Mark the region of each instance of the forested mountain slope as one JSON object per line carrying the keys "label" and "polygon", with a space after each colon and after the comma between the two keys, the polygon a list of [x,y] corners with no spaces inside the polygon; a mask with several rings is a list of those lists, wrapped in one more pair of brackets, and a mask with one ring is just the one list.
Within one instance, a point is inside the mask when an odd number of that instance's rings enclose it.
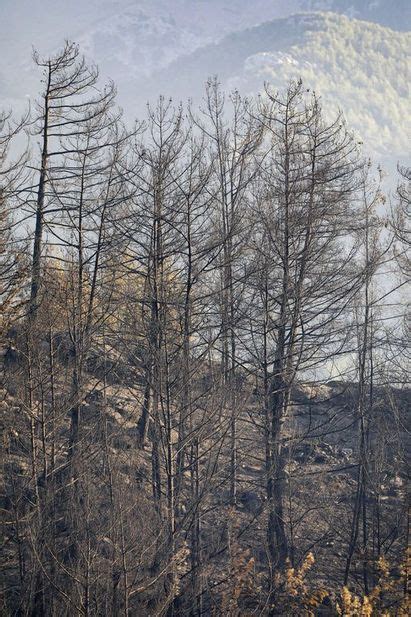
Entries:
{"label": "forested mountain slope", "polygon": [[[3,63],[0,69],[0,84],[4,106],[24,107],[25,96],[32,97],[36,90],[36,76],[32,70],[29,59],[32,44],[44,53],[52,53],[65,37],[78,41],[87,56],[99,65],[103,76],[114,79],[119,89],[119,99],[129,118],[145,115],[145,103],[161,94],[182,98],[202,96],[203,84],[209,75],[216,74],[230,86],[243,81],[248,89],[259,90],[262,78],[283,84],[289,72],[300,73],[334,105],[341,105],[356,129],[365,120],[365,140],[372,134],[372,145],[381,155],[381,131],[389,136],[388,148],[393,154],[393,158],[400,158],[404,150],[405,136],[395,134],[392,124],[399,116],[403,118],[406,80],[406,58],[410,43],[407,34],[395,34],[384,26],[405,31],[410,29],[410,13],[407,1],[304,0],[278,1],[211,0],[207,1],[177,0],[170,3],[163,0],[131,2],[127,0],[83,3],[78,0],[71,3],[20,0],[18,4],[5,0],[0,7],[0,17],[11,26],[3,33],[2,47]],[[284,19],[299,11],[307,11],[310,15]],[[264,58],[247,60],[256,54],[269,54]],[[282,64],[276,56],[280,52],[287,55]],[[327,16],[316,11],[334,11]],[[377,23],[356,22],[353,18]],[[373,109],[363,112],[370,102]]]}
{"label": "forested mountain slope", "polygon": [[165,94],[172,93],[177,97],[187,97],[190,91],[199,92],[205,76],[216,73],[226,87],[250,93],[261,90],[264,81],[279,89],[292,77],[301,77],[306,87],[313,89],[322,96],[330,114],[341,108],[350,126],[357,131],[369,150],[379,159],[388,157],[393,164],[408,153],[407,135],[403,128],[409,117],[409,96],[407,62],[407,52],[411,43],[411,34],[399,33],[378,25],[331,13],[296,15],[285,19],[272,21],[242,32],[230,35],[218,44],[201,49],[168,68],[167,73],[156,75],[150,93],[161,84]]}

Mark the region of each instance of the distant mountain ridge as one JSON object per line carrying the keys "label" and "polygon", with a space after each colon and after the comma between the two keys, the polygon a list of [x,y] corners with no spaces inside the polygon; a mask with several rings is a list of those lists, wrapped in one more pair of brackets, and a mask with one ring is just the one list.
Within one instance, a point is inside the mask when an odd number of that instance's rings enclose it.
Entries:
{"label": "distant mountain ridge", "polygon": [[9,26],[3,31],[1,46],[3,64],[0,68],[0,82],[4,96],[19,96],[22,81],[15,79],[16,72],[23,71],[26,83],[31,77],[30,53],[32,44],[43,53],[51,53],[66,37],[79,42],[89,58],[101,66],[102,73],[117,81],[143,78],[201,47],[218,42],[229,34],[302,11],[328,10],[371,21],[400,30],[410,29],[411,9],[407,0],[278,0],[201,0],[87,0],[73,0],[69,3],[59,0],[3,0],[0,4],[0,19]]}
{"label": "distant mountain ridge", "polygon": [[374,157],[393,164],[407,156],[408,146],[404,125],[409,119],[409,98],[407,52],[411,45],[411,34],[392,30],[374,23],[351,19],[343,15],[326,12],[322,13],[303,13],[264,23],[253,28],[230,34],[218,43],[197,50],[185,58],[169,65],[166,71],[155,74],[147,86],[148,98],[153,98],[158,85],[163,85],[163,94],[184,99],[191,95],[202,91],[206,77],[216,73],[225,89],[237,89],[244,94],[251,94],[262,90],[265,81],[280,89],[291,79],[301,77],[308,87],[315,90],[323,97],[326,109],[332,112],[342,108],[350,126],[356,130]]}
{"label": "distant mountain ridge", "polygon": [[325,99],[329,108],[342,107],[351,126],[358,130],[372,151],[393,161],[403,157],[407,149],[403,127],[407,117],[408,96],[406,59],[410,46],[409,34],[411,9],[407,0],[253,0],[152,0],[72,0],[71,4],[58,0],[1,0],[0,17],[7,25],[0,45],[3,59],[0,69],[0,106],[22,108],[26,97],[34,98],[40,87],[40,75],[34,71],[30,59],[31,43],[45,54],[53,52],[67,38],[76,39],[89,60],[99,64],[103,81],[110,77],[118,84],[120,102],[129,118],[145,115],[145,102],[155,100],[159,94],[172,95],[176,100],[200,97],[207,77],[217,73],[225,88],[237,88],[246,93],[258,92],[265,80],[281,88],[290,77],[301,76],[310,88],[315,88]]}
{"label": "distant mountain ridge", "polygon": [[407,0],[302,0],[300,9],[306,11],[331,11],[343,14],[349,17],[374,22],[401,31],[408,31],[411,27],[411,3]]}

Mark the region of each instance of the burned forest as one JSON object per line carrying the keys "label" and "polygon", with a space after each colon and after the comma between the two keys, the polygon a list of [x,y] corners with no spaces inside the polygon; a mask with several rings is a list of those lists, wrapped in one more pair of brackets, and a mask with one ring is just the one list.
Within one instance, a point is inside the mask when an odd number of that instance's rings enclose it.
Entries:
{"label": "burned forest", "polygon": [[147,105],[146,116],[131,124],[117,104],[115,83],[104,81],[76,44],[70,42],[46,58],[34,51],[32,69],[38,77],[38,98],[21,116],[5,108],[0,117],[0,219],[2,498],[2,615],[9,616],[320,616],[408,616],[407,411],[409,400],[406,291],[409,278],[409,169],[399,160],[393,185],[387,188],[383,169],[365,154],[366,150],[341,113],[331,109],[299,78],[278,89],[267,83],[259,97],[223,89],[216,77],[207,79],[200,104],[161,97]]}

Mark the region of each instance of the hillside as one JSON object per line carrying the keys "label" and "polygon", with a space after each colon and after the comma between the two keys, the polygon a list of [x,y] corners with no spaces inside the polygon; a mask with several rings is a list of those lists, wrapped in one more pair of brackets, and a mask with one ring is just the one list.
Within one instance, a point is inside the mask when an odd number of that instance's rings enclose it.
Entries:
{"label": "hillside", "polygon": [[[56,3],[38,3],[34,19],[26,23],[25,15],[30,12],[31,3],[24,3],[21,11],[7,1],[0,10],[12,23],[3,41],[4,64],[0,72],[0,83],[3,93],[3,107],[24,110],[28,98],[36,96],[36,75],[29,60],[31,44],[44,51],[56,49],[64,37],[74,38],[89,58],[98,63],[103,79],[112,78],[118,87],[119,100],[129,120],[145,115],[145,104],[163,94],[177,99],[201,99],[206,79],[216,73],[226,88],[239,88],[242,93],[261,91],[265,80],[275,87],[283,87],[290,77],[302,77],[306,86],[320,93],[330,113],[341,107],[350,126],[367,145],[367,153],[389,170],[395,169],[398,161],[404,162],[408,153],[407,132],[401,129],[408,120],[409,99],[407,57],[410,46],[410,13],[407,2],[362,2],[351,0],[296,0],[291,2],[260,0],[251,4],[243,2],[177,0],[172,6],[162,0],[151,2],[144,0],[134,3],[123,0],[116,3],[111,2],[83,4],[77,1],[74,11]],[[48,19],[53,19],[53,29],[43,28]],[[291,15],[302,9],[310,12]],[[319,10],[334,11],[322,14]]]}
{"label": "hillside", "polygon": [[[151,504],[152,458],[155,447],[150,443],[142,444],[138,428],[144,393],[127,364],[117,356],[104,360],[114,367],[105,387],[101,387],[101,367],[92,363],[87,378],[88,394],[82,405],[82,446],[87,454],[82,464],[83,474],[88,474],[87,487],[88,522],[93,548],[90,581],[102,595],[105,583],[110,588],[112,562],[116,539],[108,505],[114,498],[127,540],[126,550],[128,566],[133,573],[134,559],[139,565],[130,584],[130,615],[163,614],[157,605],[165,587],[153,576],[158,566],[146,546],[156,542],[159,526],[157,515]],[[316,589],[325,588],[335,599],[343,576],[350,530],[348,524],[354,504],[358,467],[358,420],[355,411],[358,394],[356,385],[335,381],[327,384],[301,383],[293,389],[291,410],[284,427],[287,491],[286,522],[291,531],[291,553],[293,562],[300,563],[309,551],[315,552],[315,561],[305,575],[307,584]],[[211,468],[204,453],[198,468],[202,505],[201,528],[202,558],[205,563],[201,615],[228,615],[224,610],[215,609],[243,572],[241,562],[254,564],[251,575],[239,580],[238,615],[249,615],[259,600],[259,585],[264,583],[268,557],[265,530],[267,523],[267,502],[265,494],[264,427],[260,393],[254,389],[251,380],[244,380],[238,390],[241,400],[237,426],[238,451],[237,502],[234,508],[229,506],[230,449],[224,437],[231,420],[227,412],[217,415],[210,408],[203,418],[203,452],[222,444],[218,459]],[[367,506],[381,518],[378,536],[383,538],[384,553],[395,559],[401,553],[404,534],[403,520],[406,489],[406,441],[398,435],[398,425],[404,423],[411,393],[387,387],[376,388],[375,398],[378,403],[371,419],[370,441],[373,446],[378,483],[369,494]],[[27,422],[16,394],[20,386],[20,361],[7,361],[6,379],[9,390],[0,389],[1,423],[6,445],[4,470],[1,478],[6,527],[4,555],[6,565],[3,575],[6,588],[6,611],[19,604],[16,596],[18,573],[15,545],[16,523],[11,519],[28,513],[23,500],[35,499],[30,484],[31,462]],[[56,564],[63,572],[75,524],[67,522],[66,510],[70,501],[66,459],[70,431],[68,417],[59,410],[54,422],[56,456],[47,484],[39,471],[40,498],[56,485],[60,488],[54,507]],[[60,362],[56,385],[59,401],[67,400],[69,387],[64,377],[71,366]],[[197,400],[206,405],[211,375],[203,375],[195,384]],[[192,593],[186,554],[179,566],[182,595]],[[180,491],[184,498],[190,493],[191,471],[187,466]],[[353,578],[358,581],[361,573],[361,556],[356,554],[353,565]],[[191,615],[188,602],[183,600],[175,615]],[[238,572],[227,557],[227,552],[241,560]],[[278,611],[270,614],[290,617],[308,614]],[[325,606],[316,615],[335,617]],[[190,516],[192,504],[187,511],[181,507],[180,517]],[[40,438],[33,445],[41,451]],[[118,577],[124,575],[118,565]],[[66,580],[62,588],[69,588]]]}
{"label": "hillside", "polygon": [[163,93],[185,98],[191,93],[199,92],[206,76],[217,73],[224,87],[250,93],[261,90],[265,81],[279,89],[293,77],[302,77],[305,85],[321,95],[328,110],[332,113],[341,107],[350,126],[357,131],[371,153],[379,159],[389,160],[392,165],[408,154],[407,133],[401,129],[409,117],[409,96],[407,62],[407,52],[411,43],[411,34],[399,33],[378,25],[330,13],[301,14],[267,23],[229,36],[218,44],[203,48],[167,68],[167,73],[156,74],[151,83],[150,95],[162,84]]}
{"label": "hillside", "polygon": [[[314,38],[320,48],[326,43],[332,50],[334,43],[339,50],[348,39],[350,55],[342,70],[345,83],[353,64],[363,66],[362,53],[370,67],[365,73],[376,83],[372,86],[379,95],[392,97],[390,84],[393,70],[379,55],[379,45],[392,47],[392,32],[376,29],[368,24],[352,24],[330,14],[330,22],[315,11],[327,10],[343,16],[364,20],[402,31],[410,30],[410,11],[406,0],[387,1],[333,0],[257,0],[251,3],[240,0],[174,0],[172,4],[163,0],[143,0],[93,1],[86,3],[76,0],[69,4],[61,2],[20,0],[18,4],[7,0],[0,5],[0,19],[10,24],[2,36],[3,65],[0,69],[0,84],[2,88],[3,106],[24,107],[25,99],[36,95],[36,77],[29,60],[32,46],[47,54],[57,50],[65,37],[77,41],[88,58],[99,65],[103,79],[112,78],[118,84],[120,101],[129,119],[145,113],[145,103],[163,93],[178,97],[199,96],[204,82],[210,74],[218,73],[222,79],[241,78],[246,70],[246,79],[250,80],[250,71],[243,68],[247,58],[257,53],[291,53],[294,60],[316,62],[322,75],[329,69],[313,46]],[[403,80],[407,40],[399,36],[401,43],[400,53],[393,47],[393,64],[400,56],[399,75]],[[312,26],[300,18],[280,21],[299,11],[311,12]],[[388,85],[380,81],[380,73],[387,76]],[[328,37],[323,35],[328,25],[332,27]],[[351,105],[355,108],[362,103],[361,98]],[[337,82],[341,75],[330,74]],[[357,49],[355,36],[361,41]],[[334,103],[340,104],[338,95]]]}

